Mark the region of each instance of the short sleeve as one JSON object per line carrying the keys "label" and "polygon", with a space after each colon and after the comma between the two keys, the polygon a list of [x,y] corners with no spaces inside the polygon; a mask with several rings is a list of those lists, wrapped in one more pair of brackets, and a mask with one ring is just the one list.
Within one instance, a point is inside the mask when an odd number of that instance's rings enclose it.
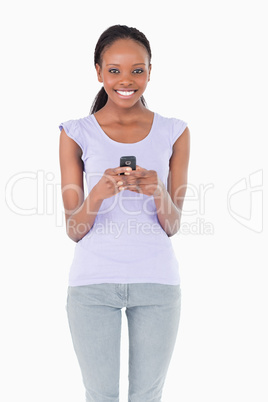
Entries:
{"label": "short sleeve", "polygon": [[68,121],[61,123],[59,126],[60,132],[63,128],[65,130],[66,134],[78,144],[82,150],[83,151],[84,151],[84,147],[83,140],[77,126],[77,121],[75,120],[68,120]]}
{"label": "short sleeve", "polygon": [[172,147],[173,145],[180,136],[184,131],[187,126],[187,122],[184,121],[179,119],[174,118],[173,121],[173,125],[171,139],[171,143]]}

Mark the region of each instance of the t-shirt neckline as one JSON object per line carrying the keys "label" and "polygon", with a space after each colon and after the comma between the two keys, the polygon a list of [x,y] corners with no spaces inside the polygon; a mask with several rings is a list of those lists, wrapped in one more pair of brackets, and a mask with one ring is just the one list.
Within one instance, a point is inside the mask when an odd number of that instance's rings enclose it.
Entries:
{"label": "t-shirt neckline", "polygon": [[156,124],[157,114],[155,111],[154,114],[152,125],[150,130],[146,137],[141,140],[134,143],[124,143],[116,141],[110,138],[104,131],[101,127],[96,118],[94,114],[91,114],[93,120],[100,133],[102,133],[103,137],[107,139],[106,140],[114,144],[116,144],[126,146],[131,146],[145,143],[151,137],[154,130],[155,124]]}

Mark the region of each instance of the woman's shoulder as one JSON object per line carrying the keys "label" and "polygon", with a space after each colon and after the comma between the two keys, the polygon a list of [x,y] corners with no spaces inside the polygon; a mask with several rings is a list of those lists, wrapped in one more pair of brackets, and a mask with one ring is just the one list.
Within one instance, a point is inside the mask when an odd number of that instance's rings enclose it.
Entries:
{"label": "woman's shoulder", "polygon": [[64,124],[70,126],[68,127],[76,128],[81,124],[83,124],[90,121],[92,119],[92,115],[88,115],[84,116],[82,115],[81,117],[77,116],[72,118],[69,118],[65,120],[60,124]]}
{"label": "woman's shoulder", "polygon": [[171,124],[171,125],[177,122],[180,122],[185,121],[179,117],[175,117],[174,115],[172,116],[163,115],[162,113],[155,112],[155,113],[162,122],[167,124]]}
{"label": "woman's shoulder", "polygon": [[87,115],[87,116],[71,118],[61,122],[58,127],[59,127],[60,131],[64,128],[65,133],[79,145],[83,151],[86,147],[86,138],[90,132],[90,125],[92,125],[91,115]]}
{"label": "woman's shoulder", "polygon": [[83,137],[87,137],[94,131],[95,127],[94,117],[92,113],[88,115],[79,117],[75,117],[66,121],[63,123],[61,123],[61,126],[65,126],[74,136],[79,137],[82,139]]}
{"label": "woman's shoulder", "polygon": [[178,117],[170,116],[165,116],[159,113],[156,113],[158,122],[158,128],[161,132],[161,133],[169,138],[171,147],[183,132],[188,125],[188,123],[184,120]]}

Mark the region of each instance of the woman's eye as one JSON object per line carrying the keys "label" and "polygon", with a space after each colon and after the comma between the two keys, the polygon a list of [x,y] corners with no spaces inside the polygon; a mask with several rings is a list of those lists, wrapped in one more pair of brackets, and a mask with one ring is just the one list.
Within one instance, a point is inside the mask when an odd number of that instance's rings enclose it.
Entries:
{"label": "woman's eye", "polygon": [[133,71],[135,72],[133,73],[138,74],[140,74],[144,71],[141,69],[137,69]]}
{"label": "woman's eye", "polygon": [[[116,74],[120,73],[118,69],[112,68],[108,70],[110,71],[108,72],[115,74]],[[143,69],[136,69],[132,72],[135,74],[141,74],[143,71]]]}
{"label": "woman's eye", "polygon": [[117,73],[120,71],[117,69],[113,69],[115,68],[111,69],[110,68],[109,72],[113,73]]}

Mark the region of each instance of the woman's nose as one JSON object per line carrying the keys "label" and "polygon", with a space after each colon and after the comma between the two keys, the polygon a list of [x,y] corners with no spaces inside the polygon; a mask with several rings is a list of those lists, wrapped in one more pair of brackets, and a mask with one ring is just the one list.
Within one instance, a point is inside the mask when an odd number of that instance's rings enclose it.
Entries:
{"label": "woman's nose", "polygon": [[125,84],[123,85],[129,84],[133,82],[133,78],[130,74],[126,73],[122,75],[120,81],[121,84]]}

